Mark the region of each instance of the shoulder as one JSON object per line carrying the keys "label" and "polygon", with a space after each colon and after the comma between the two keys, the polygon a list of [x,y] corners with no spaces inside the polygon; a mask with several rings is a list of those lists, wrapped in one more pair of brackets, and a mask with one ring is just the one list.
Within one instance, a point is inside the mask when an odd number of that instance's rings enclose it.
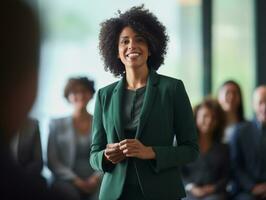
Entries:
{"label": "shoulder", "polygon": [[160,82],[168,84],[182,84],[182,81],[179,79],[178,79],[168,76],[160,74],[157,74]]}
{"label": "shoulder", "polygon": [[39,125],[38,120],[32,118],[28,118],[25,123],[22,127],[20,131],[20,134],[23,135],[30,135],[35,134],[38,130],[39,129]]}
{"label": "shoulder", "polygon": [[246,138],[248,140],[252,137],[254,136],[254,132],[257,132],[257,128],[254,122],[252,121],[244,121],[246,122],[242,122],[238,124],[235,128],[234,138],[232,139],[237,140],[238,140],[242,138],[242,139]]}
{"label": "shoulder", "polygon": [[120,81],[117,81],[113,83],[99,89],[98,91],[99,95],[103,96],[101,95],[107,95],[113,92],[115,88],[119,82]]}
{"label": "shoulder", "polygon": [[37,119],[33,118],[28,118],[27,121],[27,123],[33,126],[37,126],[39,123],[39,121]]}
{"label": "shoulder", "polygon": [[55,118],[51,119],[50,122],[50,126],[56,127],[60,127],[65,126],[65,125],[70,123],[72,118],[71,116],[65,116],[67,117]]}
{"label": "shoulder", "polygon": [[246,122],[242,122],[236,125],[235,130],[237,132],[250,132],[251,129],[254,129],[254,125],[252,121],[244,121]]}
{"label": "shoulder", "polygon": [[184,85],[182,80],[171,77],[165,75],[157,74],[158,76],[159,82],[158,80],[159,85],[163,87],[167,87],[171,88],[175,90],[184,90]]}

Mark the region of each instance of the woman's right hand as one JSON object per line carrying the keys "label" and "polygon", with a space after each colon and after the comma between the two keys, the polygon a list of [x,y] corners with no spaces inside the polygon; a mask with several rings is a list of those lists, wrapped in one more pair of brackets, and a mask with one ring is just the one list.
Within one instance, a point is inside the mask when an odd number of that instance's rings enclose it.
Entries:
{"label": "woman's right hand", "polygon": [[120,162],[125,159],[125,154],[124,156],[123,151],[121,151],[119,147],[119,143],[114,143],[110,144],[107,144],[106,149],[104,151],[104,156],[106,160],[114,164],[116,164]]}

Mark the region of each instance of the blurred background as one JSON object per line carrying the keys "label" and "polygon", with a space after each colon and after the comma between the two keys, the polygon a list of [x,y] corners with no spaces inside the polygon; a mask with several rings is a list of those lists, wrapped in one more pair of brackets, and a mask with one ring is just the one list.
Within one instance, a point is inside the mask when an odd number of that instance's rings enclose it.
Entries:
{"label": "blurred background", "polygon": [[[98,48],[98,36],[101,22],[116,15],[118,10],[124,11],[133,6],[144,4],[146,8],[152,11],[166,27],[170,39],[164,65],[159,69],[159,73],[183,80],[190,98],[192,105],[199,103],[203,97],[209,94],[216,96],[218,87],[227,79],[232,79],[240,84],[243,92],[245,111],[245,116],[250,119],[253,115],[251,105],[252,92],[256,85],[266,82],[264,73],[266,61],[264,54],[266,50],[262,45],[265,32],[263,24],[265,1],[261,0],[158,0],[99,0],[95,1],[83,0],[39,0],[37,3],[44,26],[43,41],[41,53],[41,66],[39,74],[39,86],[38,97],[30,114],[41,122],[42,144],[46,147],[48,132],[48,123],[50,119],[65,116],[71,114],[71,107],[63,96],[63,90],[68,78],[77,75],[85,75],[94,80],[98,89],[117,80],[109,72],[105,72]],[[88,109],[92,114],[94,109],[94,100],[92,100]]]}

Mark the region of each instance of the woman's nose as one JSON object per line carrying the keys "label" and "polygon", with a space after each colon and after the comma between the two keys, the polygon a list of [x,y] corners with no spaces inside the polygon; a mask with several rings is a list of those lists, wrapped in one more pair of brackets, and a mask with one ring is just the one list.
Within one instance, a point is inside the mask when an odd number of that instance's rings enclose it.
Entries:
{"label": "woman's nose", "polygon": [[128,49],[129,48],[130,49],[134,49],[136,46],[136,42],[133,40],[132,39],[129,43]]}

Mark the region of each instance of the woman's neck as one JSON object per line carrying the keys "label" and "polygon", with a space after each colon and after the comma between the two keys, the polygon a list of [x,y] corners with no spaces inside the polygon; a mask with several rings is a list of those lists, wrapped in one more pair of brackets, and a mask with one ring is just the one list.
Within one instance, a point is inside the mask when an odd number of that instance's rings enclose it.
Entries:
{"label": "woman's neck", "polygon": [[149,73],[148,67],[140,67],[142,68],[134,69],[130,68],[126,69],[126,73],[127,87],[129,89],[137,89],[142,87],[146,85],[148,77],[148,73]]}
{"label": "woman's neck", "polygon": [[226,122],[227,126],[233,124],[237,123],[239,120],[237,114],[234,112],[232,112],[228,111],[230,112],[226,112]]}
{"label": "woman's neck", "polygon": [[87,111],[86,108],[82,108],[84,109],[78,109],[74,111],[73,116],[74,119],[82,119],[90,117],[90,115]]}
{"label": "woman's neck", "polygon": [[200,150],[203,154],[204,153],[208,151],[212,144],[211,134],[209,133],[207,134],[201,134],[199,138],[199,142]]}

